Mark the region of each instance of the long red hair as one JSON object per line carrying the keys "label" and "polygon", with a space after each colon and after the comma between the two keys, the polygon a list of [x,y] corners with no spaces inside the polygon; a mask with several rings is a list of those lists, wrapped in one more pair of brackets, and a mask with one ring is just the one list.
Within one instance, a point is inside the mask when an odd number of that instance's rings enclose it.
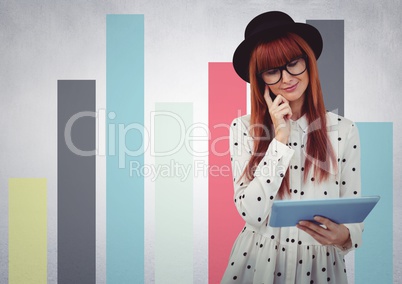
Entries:
{"label": "long red hair", "polygon": [[[304,101],[302,108],[302,115],[306,113],[306,117],[308,124],[308,136],[306,148],[306,158],[304,166],[304,174],[303,179],[305,182],[308,177],[310,169],[313,168],[313,174],[316,181],[319,182],[326,180],[330,174],[330,166],[337,170],[337,164],[335,154],[327,135],[326,109],[324,105],[317,64],[314,53],[308,44],[298,35],[291,33],[284,34],[284,36],[269,42],[262,42],[256,46],[251,56],[249,66],[251,94],[251,103],[250,134],[254,139],[254,149],[253,154],[243,173],[251,181],[254,177],[254,171],[257,166],[264,156],[274,136],[273,124],[269,113],[268,108],[263,96],[265,87],[265,84],[257,74],[266,69],[284,65],[292,59],[306,53],[308,58],[307,69],[309,76],[309,84],[306,90]],[[283,198],[288,191],[289,185],[288,169],[284,178],[278,193],[279,198]],[[272,99],[275,100],[275,95],[271,94]]]}

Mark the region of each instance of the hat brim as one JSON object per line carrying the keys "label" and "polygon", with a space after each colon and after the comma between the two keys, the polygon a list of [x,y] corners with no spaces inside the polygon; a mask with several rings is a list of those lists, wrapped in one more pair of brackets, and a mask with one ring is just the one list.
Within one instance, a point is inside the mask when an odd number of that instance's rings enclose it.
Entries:
{"label": "hat brim", "polygon": [[300,23],[293,23],[288,25],[284,25],[279,28],[264,30],[253,35],[242,41],[235,51],[233,57],[233,65],[236,72],[241,78],[247,82],[249,82],[249,63],[252,51],[259,42],[264,41],[268,41],[273,40],[281,36],[286,32],[292,32],[302,37],[309,45],[312,49],[317,60],[321,54],[323,46],[322,38],[318,30],[314,27],[308,24]]}

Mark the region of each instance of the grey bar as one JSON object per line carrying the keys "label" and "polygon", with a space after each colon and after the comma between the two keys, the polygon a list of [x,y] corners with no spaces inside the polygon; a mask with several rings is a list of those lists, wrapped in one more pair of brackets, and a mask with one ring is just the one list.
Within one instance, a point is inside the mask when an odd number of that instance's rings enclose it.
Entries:
{"label": "grey bar", "polygon": [[318,64],[325,105],[327,110],[335,112],[338,110],[338,114],[344,116],[344,20],[308,20],[306,22],[319,30],[323,38],[324,45],[322,54],[318,60]]}
{"label": "grey bar", "polygon": [[[58,177],[58,278],[58,284],[90,284],[96,281],[96,203],[95,191],[96,187],[96,162],[95,158],[96,138],[96,121],[95,117],[96,97],[95,80],[58,80],[58,159],[57,173]],[[71,127],[71,142],[69,132],[65,133],[65,129],[69,127],[69,119]],[[81,115],[74,119],[75,114]]]}

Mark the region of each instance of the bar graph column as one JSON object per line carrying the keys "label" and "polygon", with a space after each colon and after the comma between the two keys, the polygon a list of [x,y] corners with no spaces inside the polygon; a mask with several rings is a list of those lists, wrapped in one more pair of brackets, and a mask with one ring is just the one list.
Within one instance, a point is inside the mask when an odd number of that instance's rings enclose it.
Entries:
{"label": "bar graph column", "polygon": [[9,178],[9,280],[8,284],[18,284],[22,283],[26,284],[47,283],[47,187],[45,178]]}
{"label": "bar graph column", "polygon": [[106,85],[107,128],[106,183],[106,277],[108,283],[143,283],[144,279],[144,178],[137,169],[143,168],[144,162],[144,47],[144,15],[107,15],[106,48]]}
{"label": "bar graph column", "polygon": [[92,80],[58,80],[58,150],[57,154],[58,162],[57,176],[58,182],[57,208],[58,212],[58,284],[90,284],[96,282],[96,161],[96,123],[95,118],[96,94],[95,90],[96,82]]}
{"label": "bar graph column", "polygon": [[[229,151],[229,128],[233,119],[241,115],[246,115],[246,84],[235,72],[231,63],[209,63],[209,127],[211,134],[209,146],[209,194],[209,283],[219,283],[227,264],[232,246],[244,223],[244,222],[238,214],[233,203],[233,180],[231,176],[231,168]],[[211,169],[218,169],[227,170],[228,176],[218,174]]]}
{"label": "bar graph column", "polygon": [[193,107],[192,103],[157,103],[155,115],[155,170],[156,176],[152,175],[155,180],[155,277],[155,283],[193,283],[193,188],[193,161],[192,144],[187,135],[192,135]]}
{"label": "bar graph column", "polygon": [[306,23],[316,27],[320,32],[322,36],[324,44],[323,51],[318,61],[318,66],[320,75],[321,85],[323,91],[323,95],[326,108],[330,111],[338,110],[337,114],[344,116],[344,20],[307,20]]}
{"label": "bar graph column", "polygon": [[389,284],[393,283],[393,124],[388,122],[363,122],[357,124],[359,130],[361,143],[361,153],[362,193],[365,195],[380,195],[381,198],[379,202],[364,222],[365,228],[363,235],[363,246],[355,251],[355,284],[376,283],[380,283]]}

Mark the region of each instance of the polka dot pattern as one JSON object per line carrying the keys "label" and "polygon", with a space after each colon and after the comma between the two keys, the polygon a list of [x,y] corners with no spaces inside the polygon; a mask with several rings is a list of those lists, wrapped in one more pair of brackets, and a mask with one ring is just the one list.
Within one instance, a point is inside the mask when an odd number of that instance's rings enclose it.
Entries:
{"label": "polka dot pattern", "polygon": [[[249,160],[253,152],[253,145],[249,130],[249,116],[245,116],[235,119],[231,125],[230,148],[230,160],[232,164],[234,185],[234,204],[246,224],[236,241],[225,272],[220,283],[287,283],[286,279],[290,278],[290,283],[347,283],[346,265],[342,256],[350,250],[360,248],[362,228],[360,224],[347,224],[351,237],[351,245],[343,250],[330,246],[323,246],[303,232],[291,227],[273,228],[269,226],[269,213],[273,202],[277,199],[277,191],[286,175],[289,179],[289,187],[285,198],[294,200],[324,198],[351,197],[360,196],[360,144],[357,127],[349,120],[327,112],[327,123],[328,129],[337,130],[336,134],[329,135],[330,141],[337,150],[338,168],[338,174],[330,176],[328,180],[320,182],[319,177],[309,170],[306,181],[302,180],[305,170],[304,164],[309,132],[307,120],[304,116],[296,121],[291,121],[291,132],[287,146],[273,139],[265,155],[254,171],[254,178],[251,182],[242,175],[242,170]],[[276,170],[271,166],[275,164]]]}

